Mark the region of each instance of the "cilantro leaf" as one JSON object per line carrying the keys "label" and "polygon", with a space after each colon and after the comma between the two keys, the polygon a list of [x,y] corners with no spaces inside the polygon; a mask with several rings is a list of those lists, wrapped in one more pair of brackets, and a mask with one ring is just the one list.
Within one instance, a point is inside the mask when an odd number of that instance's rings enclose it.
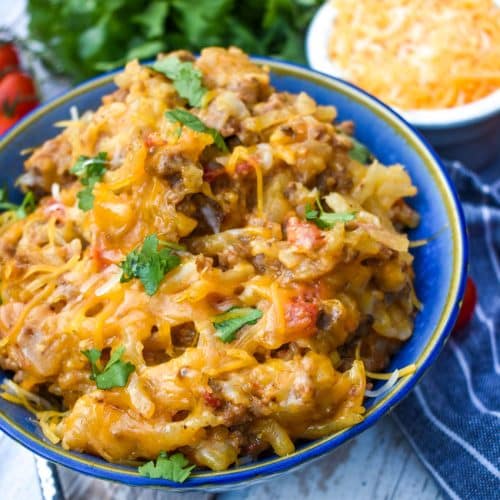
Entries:
{"label": "cilantro leaf", "polygon": [[97,73],[100,68],[112,69],[123,64],[140,50],[140,57],[152,57],[160,51],[174,50],[180,47],[196,52],[207,46],[238,46],[250,54],[271,56],[302,63],[306,62],[304,51],[304,34],[312,18],[324,0],[190,0],[114,0],[110,1],[28,0],[29,38],[30,46],[42,62],[76,80],[83,80]]}
{"label": "cilantro leaf", "polygon": [[95,380],[96,376],[100,373],[100,369],[98,365],[101,355],[101,351],[97,349],[93,348],[93,349],[82,351],[82,354],[84,354],[90,362],[92,371],[91,380]]}
{"label": "cilantro leaf", "polygon": [[116,387],[123,387],[127,384],[129,377],[135,370],[135,366],[129,362],[124,362],[121,358],[125,351],[125,347],[120,345],[112,354],[108,362],[102,371],[99,365],[102,351],[95,349],[86,350],[81,352],[86,356],[90,363],[92,372],[90,379],[96,381],[96,385],[98,389],[106,390]]}
{"label": "cilantro leaf", "polygon": [[34,211],[36,207],[36,203],[35,198],[33,192],[29,191],[24,197],[20,205],[17,205],[8,201],[6,188],[2,188],[0,191],[0,210],[10,211],[14,212],[17,219],[22,219]]}
{"label": "cilantro leaf", "polygon": [[350,212],[340,213],[335,213],[325,212],[322,207],[318,198],[316,203],[319,210],[313,209],[310,204],[307,204],[305,208],[305,216],[306,220],[314,222],[319,228],[324,229],[329,229],[333,227],[336,223],[341,222],[349,222],[355,218],[355,214]]}
{"label": "cilantro leaf", "polygon": [[216,146],[223,152],[228,152],[228,149],[221,134],[216,129],[208,127],[197,117],[188,111],[181,108],[175,108],[177,109],[170,110],[165,113],[166,117],[173,123],[180,123],[190,128],[195,131],[208,134],[212,137]]}
{"label": "cilantro leaf", "polygon": [[369,149],[362,143],[358,141],[353,137],[351,138],[353,145],[351,149],[348,154],[350,158],[355,160],[362,164],[369,164],[373,160],[373,156]]}
{"label": "cilantro leaf", "polygon": [[96,183],[102,179],[107,168],[106,166],[108,162],[106,152],[100,152],[96,157],[80,156],[75,164],[69,171],[79,177],[81,184],[85,187],[77,195],[79,202],[78,204],[79,208],[85,211],[92,209],[94,200],[93,189]]}
{"label": "cilantro leaf", "polygon": [[153,1],[141,12],[132,17],[132,21],[142,27],[148,38],[162,37],[163,33],[163,26],[169,11],[169,4],[162,1]]}
{"label": "cilantro leaf", "polygon": [[226,343],[232,342],[235,338],[237,333],[244,325],[254,325],[263,315],[261,311],[257,309],[248,307],[233,307],[223,313],[215,316],[213,324],[216,329],[216,336]]}
{"label": "cilantro leaf", "polygon": [[180,96],[188,100],[190,105],[196,107],[200,107],[207,90],[203,85],[202,80],[202,74],[200,70],[194,66],[193,62],[187,61],[181,61],[175,56],[171,56],[155,62],[152,67],[154,70],[163,74],[173,81],[174,87]]}
{"label": "cilantro leaf", "polygon": [[195,466],[190,464],[186,457],[181,453],[177,453],[173,454],[169,457],[165,452],[161,452],[156,461],[150,461],[139,467],[138,472],[143,476],[155,479],[165,479],[180,483],[184,482],[188,478]]}
{"label": "cilantro leaf", "polygon": [[173,253],[171,248],[164,248],[158,249],[159,246],[167,246],[169,242],[160,242],[155,234],[146,237],[144,241],[141,249],[138,248],[129,253],[126,258],[121,264],[122,271],[121,282],[127,282],[134,278],[140,279],[148,295],[153,295],[158,289],[161,282],[166,274],[173,269],[181,264],[181,259],[177,254]]}

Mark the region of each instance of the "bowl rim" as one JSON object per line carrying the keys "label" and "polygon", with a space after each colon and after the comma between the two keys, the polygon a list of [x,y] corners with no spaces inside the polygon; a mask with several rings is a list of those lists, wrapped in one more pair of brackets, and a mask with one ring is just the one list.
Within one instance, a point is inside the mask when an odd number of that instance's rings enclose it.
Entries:
{"label": "bowl rim", "polygon": [[[429,340],[415,362],[417,369],[413,374],[399,380],[393,388],[367,411],[362,422],[326,437],[312,441],[290,455],[267,459],[220,472],[196,472],[183,484],[161,479],[151,479],[141,476],[137,472],[112,463],[107,463],[96,457],[66,450],[58,445],[54,445],[28,431],[0,411],[0,430],[33,452],[48,460],[93,477],[137,486],[162,488],[171,491],[208,491],[258,478],[265,479],[320,457],[371,426],[391,410],[406,396],[436,359],[449,335],[456,320],[463,297],[467,273],[468,247],[464,214],[454,187],[441,161],[423,136],[394,111],[379,100],[353,84],[301,65],[264,57],[251,57],[254,62],[269,67],[273,74],[290,76],[318,84],[342,94],[368,108],[380,118],[399,132],[417,152],[436,183],[445,206],[454,242],[453,267],[450,289],[445,306]],[[28,127],[49,111],[67,103],[73,98],[112,82],[115,75],[124,69],[120,68],[85,81],[69,91],[55,97],[31,112],[4,135],[0,137],[0,155],[5,147]]]}
{"label": "bowl rim", "polygon": [[[458,127],[463,127],[484,121],[496,115],[500,115],[500,89],[478,100],[462,105],[449,108],[403,110],[396,108],[397,113],[413,125],[425,130],[437,130]],[[337,78],[343,79],[350,83],[343,75],[343,71],[330,60],[327,47],[331,31],[331,27],[335,17],[335,9],[329,2],[325,2],[318,10],[311,21],[307,29],[305,46],[307,59],[311,68]],[[500,0],[496,0],[497,5],[500,5]]]}

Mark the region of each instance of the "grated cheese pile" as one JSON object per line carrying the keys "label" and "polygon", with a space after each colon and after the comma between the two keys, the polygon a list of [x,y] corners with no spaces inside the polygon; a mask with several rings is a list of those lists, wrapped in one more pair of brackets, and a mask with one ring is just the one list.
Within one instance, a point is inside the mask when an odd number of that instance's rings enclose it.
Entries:
{"label": "grated cheese pile", "polygon": [[336,12],[333,31],[329,43],[329,53],[332,60],[345,72],[345,76],[356,84],[390,104],[404,110],[446,108],[466,104],[484,97],[500,89],[500,10],[492,0],[406,0],[365,0],[361,2],[346,0],[331,0]]}

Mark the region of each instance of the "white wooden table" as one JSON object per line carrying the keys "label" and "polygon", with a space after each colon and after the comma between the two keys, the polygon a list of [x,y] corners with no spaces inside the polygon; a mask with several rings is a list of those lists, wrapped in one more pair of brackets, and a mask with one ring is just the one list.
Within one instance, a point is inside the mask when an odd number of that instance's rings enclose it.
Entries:
{"label": "white wooden table", "polygon": [[[302,500],[318,500],[334,498],[354,500],[362,499],[373,500],[429,500],[442,498],[440,493],[432,478],[420,463],[394,422],[389,416],[375,426],[329,455],[296,473],[292,472],[282,479],[276,479],[260,486],[218,495],[217,500],[257,500],[270,498],[287,500],[300,496]],[[0,433],[0,499],[5,500],[35,500],[42,499],[38,483],[34,455]],[[67,498],[73,500],[96,499],[130,500],[177,499],[181,496],[149,490],[141,490],[97,480],[91,480],[84,476],[64,469],[59,469],[62,484]],[[26,33],[25,0],[0,0],[0,25],[7,25],[22,35]],[[59,82],[49,81],[42,84],[43,97],[50,97],[62,90],[64,85]],[[189,498],[195,500],[208,500],[215,495],[187,494]]]}

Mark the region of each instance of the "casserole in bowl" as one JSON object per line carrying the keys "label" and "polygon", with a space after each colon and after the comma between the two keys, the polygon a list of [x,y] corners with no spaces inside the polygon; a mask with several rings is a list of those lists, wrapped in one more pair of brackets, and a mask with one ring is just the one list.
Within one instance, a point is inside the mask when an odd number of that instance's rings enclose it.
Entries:
{"label": "casserole in bowl", "polygon": [[[30,448],[51,460],[95,476],[140,485],[151,485],[182,489],[223,489],[232,485],[244,484],[251,479],[258,480],[300,464],[331,449],[373,423],[403,397],[437,354],[453,324],[463,287],[466,244],[460,207],[444,173],[432,153],[414,131],[382,105],[365,94],[345,84],[288,64],[264,60],[256,60],[269,66],[273,85],[279,90],[297,94],[305,90],[320,104],[336,106],[340,120],[353,120],[356,124],[356,137],[365,144],[379,161],[385,164],[403,164],[419,192],[412,202],[414,208],[421,216],[421,224],[409,234],[412,240],[430,239],[426,244],[415,248],[415,291],[424,305],[416,317],[414,333],[392,360],[388,370],[393,370],[414,364],[415,371],[399,380],[385,392],[374,394],[375,398],[365,401],[367,411],[362,420],[355,425],[334,434],[309,443],[298,443],[297,450],[284,456],[263,458],[222,471],[215,472],[195,471],[182,486],[165,480],[141,477],[134,468],[123,465],[111,465],[98,458],[64,449],[44,441],[29,414],[24,409],[2,401],[2,428]],[[97,107],[100,97],[113,91],[112,76],[104,76],[80,87],[31,115],[5,138],[1,144],[0,160],[12,170],[3,172],[13,177],[20,172],[19,151],[47,139],[52,135],[48,125],[66,119],[71,105],[83,110]]]}

